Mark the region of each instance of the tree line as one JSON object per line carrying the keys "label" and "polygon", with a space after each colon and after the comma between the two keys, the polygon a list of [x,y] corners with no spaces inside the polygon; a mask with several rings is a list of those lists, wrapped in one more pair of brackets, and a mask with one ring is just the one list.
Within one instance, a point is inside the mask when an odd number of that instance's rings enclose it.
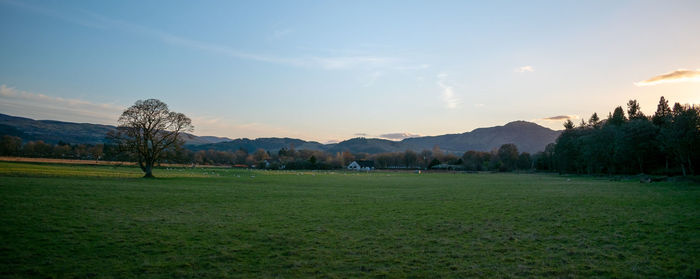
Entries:
{"label": "tree line", "polygon": [[118,120],[119,126],[105,136],[109,143],[95,145],[59,143],[54,145],[39,140],[23,143],[22,138],[6,135],[0,139],[0,155],[69,159],[81,159],[137,162],[147,178],[153,177],[152,168],[159,163],[228,165],[269,169],[336,169],[345,167],[355,160],[376,160],[376,168],[403,169],[456,169],[509,171],[518,168],[532,168],[530,155],[526,153],[519,154],[515,145],[507,144],[491,152],[467,152],[461,158],[456,155],[442,152],[438,146],[418,153],[411,151],[375,154],[371,155],[366,153],[353,154],[347,151],[334,154],[316,150],[295,150],[294,146],[283,148],[275,152],[259,149],[251,153],[243,149],[233,152],[210,150],[194,152],[183,147],[182,133],[194,131],[190,118],[181,113],[171,111],[165,103],[155,98],[137,101],[123,112]]}
{"label": "tree line", "polygon": [[[23,142],[21,138],[7,135],[0,138],[0,156],[12,156],[142,162],[148,175],[147,164],[168,163],[214,165],[233,165],[269,169],[342,169],[355,160],[372,160],[377,169],[447,169],[471,171],[507,171],[522,170],[555,171],[562,173],[597,174],[632,174],[639,173],[671,175],[675,174],[694,175],[700,152],[700,106],[675,104],[672,109],[662,96],[655,112],[651,117],[644,114],[636,100],[629,100],[626,111],[619,105],[604,120],[595,113],[587,120],[576,125],[569,119],[564,124],[565,129],[554,143],[549,144],[544,151],[531,155],[525,152],[520,153],[514,144],[505,144],[491,151],[468,151],[460,155],[441,151],[438,145],[431,150],[395,152],[375,154],[343,152],[333,153],[317,150],[296,150],[293,145],[276,151],[259,149],[252,152],[242,149],[233,152],[213,150],[192,151],[184,147],[176,134],[165,134],[162,127],[155,127],[149,137],[142,137],[144,129],[130,123],[121,126],[124,133],[129,132],[128,140],[144,138],[149,140],[127,146],[120,141],[104,144],[70,144],[62,142],[51,144],[40,141]],[[184,121],[184,126],[190,126],[189,119],[181,115],[168,112],[167,107],[156,100],[146,100],[135,105],[151,102],[167,116],[171,115],[175,120]],[[153,149],[153,142],[161,142],[166,139],[170,144]],[[156,150],[157,154],[148,157],[142,154]]]}
{"label": "tree line", "polygon": [[577,126],[571,120],[567,120],[564,124],[565,129],[555,142],[549,145],[544,151],[537,154],[536,168],[540,170],[557,171],[561,173],[600,174],[634,174],[638,173],[671,175],[675,174],[690,175],[695,174],[696,164],[700,158],[700,107],[695,105],[683,105],[675,103],[672,109],[665,98],[661,97],[654,115],[647,116],[641,111],[639,103],[635,100],[629,100],[626,111],[619,105],[602,121],[595,112],[586,122],[582,120]]}
{"label": "tree line", "polygon": [[[241,148],[235,152],[214,150],[192,151],[181,145],[174,145],[166,148],[157,163],[240,166],[267,169],[338,169],[346,167],[355,160],[374,160],[375,167],[381,169],[448,169],[474,171],[498,171],[527,170],[533,168],[533,160],[529,153],[519,153],[515,144],[506,144],[490,152],[469,151],[460,156],[456,154],[443,152],[437,145],[431,150],[381,153],[377,154],[342,152],[333,153],[317,150],[296,150],[293,145],[276,151],[257,149],[253,153]],[[71,144],[63,142],[52,144],[40,140],[25,142],[19,137],[6,135],[0,138],[0,156],[13,156],[43,158],[72,159],[137,162],[136,154],[123,152],[117,144]]]}
{"label": "tree line", "polygon": [[31,141],[24,143],[20,137],[5,135],[0,138],[0,156],[14,156],[23,157],[46,158],[73,159],[96,160],[102,160],[106,158],[114,160],[120,159],[118,154],[115,150],[111,150],[103,144],[71,144],[60,141],[56,144],[47,143],[41,140]]}

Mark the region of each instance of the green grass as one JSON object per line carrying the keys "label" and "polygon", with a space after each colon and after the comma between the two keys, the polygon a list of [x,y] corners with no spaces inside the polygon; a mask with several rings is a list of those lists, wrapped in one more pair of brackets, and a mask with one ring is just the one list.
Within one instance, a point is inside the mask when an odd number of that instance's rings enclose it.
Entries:
{"label": "green grass", "polygon": [[139,169],[131,167],[54,165],[0,162],[0,278],[48,277],[113,278],[136,277],[172,278],[227,277],[324,277],[337,278],[360,277],[660,277],[693,277],[700,266],[700,186],[691,184],[622,182],[583,177],[525,174],[447,174],[311,172],[275,172],[222,169],[157,169],[158,179],[141,179]]}

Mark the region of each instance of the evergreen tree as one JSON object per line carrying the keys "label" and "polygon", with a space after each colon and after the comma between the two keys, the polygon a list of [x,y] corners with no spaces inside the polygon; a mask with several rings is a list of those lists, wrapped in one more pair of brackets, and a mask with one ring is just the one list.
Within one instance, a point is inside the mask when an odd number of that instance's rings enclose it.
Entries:
{"label": "evergreen tree", "polygon": [[[587,124],[574,127],[570,120],[565,123],[565,129],[560,135],[553,146],[552,160],[554,168],[560,172],[593,173],[606,173],[610,174],[627,173],[650,173],[657,172],[676,173],[695,175],[695,165],[700,159],[700,107],[692,105],[683,105],[676,103],[671,110],[665,98],[661,97],[657,110],[652,117],[645,117],[635,99],[627,102],[629,119],[625,118],[625,111],[619,106],[609,115],[607,121],[600,121],[596,113],[592,115]],[[549,169],[545,163],[548,157],[545,152],[537,153],[535,166],[539,169],[545,170]]]}
{"label": "evergreen tree", "polygon": [[572,129],[574,128],[574,124],[573,123],[569,118],[564,124],[565,129],[568,130]]}
{"label": "evergreen tree", "polygon": [[624,112],[621,106],[617,106],[611,116],[609,117],[608,122],[612,125],[620,126],[620,125],[624,124],[627,120],[624,114]]}
{"label": "evergreen tree", "polygon": [[598,113],[593,113],[593,114],[590,118],[588,122],[589,125],[595,128],[597,128],[599,126],[600,122],[600,120],[597,114]]}
{"label": "evergreen tree", "polygon": [[628,114],[629,120],[646,118],[646,117],[641,111],[639,103],[635,100],[629,100],[627,105],[628,107]]}
{"label": "evergreen tree", "polygon": [[672,116],[672,112],[668,104],[668,101],[662,96],[660,99],[658,106],[657,104],[657,109],[655,113],[652,118],[652,121],[654,125],[661,127],[665,126],[669,124]]}

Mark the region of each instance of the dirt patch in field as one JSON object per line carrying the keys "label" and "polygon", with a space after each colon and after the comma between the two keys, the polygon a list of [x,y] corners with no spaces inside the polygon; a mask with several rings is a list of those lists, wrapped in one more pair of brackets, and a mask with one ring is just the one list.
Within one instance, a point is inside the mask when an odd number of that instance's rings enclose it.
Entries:
{"label": "dirt patch in field", "polygon": [[0,161],[17,162],[23,162],[46,163],[73,164],[92,165],[135,165],[134,162],[108,161],[83,160],[75,159],[65,159],[43,158],[38,158],[16,157],[0,157]]}
{"label": "dirt patch in field", "polygon": [[[66,159],[44,158],[13,157],[0,156],[0,161],[15,162],[47,163],[66,164],[91,165],[119,165],[136,166],[136,162],[112,161],[81,160],[77,159]],[[167,167],[192,167],[192,164],[161,164],[158,166]],[[196,165],[196,167],[221,167],[223,166],[203,165]]]}

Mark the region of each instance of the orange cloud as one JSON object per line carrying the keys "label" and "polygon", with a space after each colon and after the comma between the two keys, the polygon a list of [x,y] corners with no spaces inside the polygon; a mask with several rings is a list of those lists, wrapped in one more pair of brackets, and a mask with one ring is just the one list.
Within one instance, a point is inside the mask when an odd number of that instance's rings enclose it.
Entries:
{"label": "orange cloud", "polygon": [[681,82],[700,82],[700,70],[688,70],[680,69],[672,72],[667,73],[652,77],[646,80],[634,83],[637,86],[647,86],[654,85],[662,83]]}
{"label": "orange cloud", "polygon": [[532,66],[528,65],[520,67],[516,69],[515,70],[515,71],[521,73],[530,72],[534,72],[534,68]]}

